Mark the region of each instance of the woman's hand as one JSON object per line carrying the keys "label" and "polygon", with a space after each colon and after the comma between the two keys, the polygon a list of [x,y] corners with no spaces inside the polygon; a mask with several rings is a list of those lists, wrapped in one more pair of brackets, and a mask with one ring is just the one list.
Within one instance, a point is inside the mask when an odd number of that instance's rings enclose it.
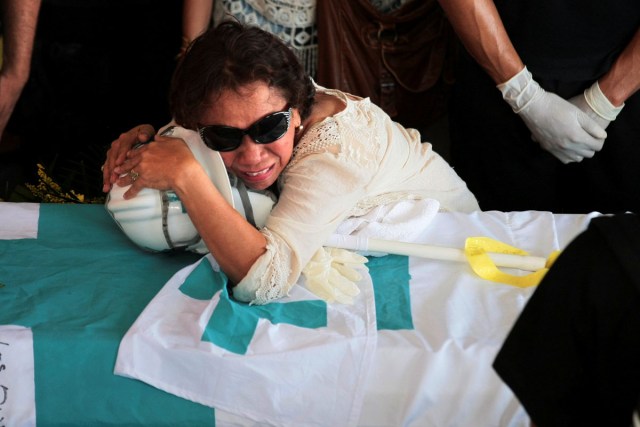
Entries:
{"label": "woman's hand", "polygon": [[139,143],[145,143],[151,141],[155,133],[153,126],[147,124],[137,126],[126,132],[121,134],[117,140],[113,141],[110,148],[107,153],[106,161],[102,167],[103,177],[103,192],[109,192],[113,185],[119,178],[119,174],[115,171],[116,167],[121,166],[125,161],[127,157],[127,153],[131,150],[133,146]]}
{"label": "woman's hand", "polygon": [[190,174],[197,172],[205,172],[187,145],[182,139],[157,135],[151,143],[142,145],[136,148],[131,148],[124,153],[124,160],[113,169],[113,173],[117,178],[115,183],[120,186],[132,185],[124,195],[125,200],[135,197],[142,188],[152,188],[160,190],[176,189],[182,183],[188,182]]}

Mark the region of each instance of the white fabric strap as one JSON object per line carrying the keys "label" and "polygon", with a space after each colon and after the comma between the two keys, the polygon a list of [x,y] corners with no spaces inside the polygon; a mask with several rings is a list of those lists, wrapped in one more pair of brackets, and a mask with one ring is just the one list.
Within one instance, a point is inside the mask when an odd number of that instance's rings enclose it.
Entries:
{"label": "white fabric strap", "polygon": [[603,93],[600,88],[597,80],[593,85],[586,89],[584,93],[585,99],[588,104],[593,110],[598,115],[606,120],[612,121],[616,119],[617,116],[625,105],[624,103],[618,107],[614,106]]}

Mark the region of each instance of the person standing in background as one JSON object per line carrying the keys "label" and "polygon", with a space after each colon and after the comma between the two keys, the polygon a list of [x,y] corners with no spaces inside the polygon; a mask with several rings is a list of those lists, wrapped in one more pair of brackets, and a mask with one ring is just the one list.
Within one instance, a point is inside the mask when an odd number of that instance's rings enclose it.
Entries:
{"label": "person standing in background", "polygon": [[470,56],[463,57],[458,65],[450,115],[452,164],[478,198],[483,210],[524,210],[531,209],[573,213],[595,211],[610,213],[638,209],[640,205],[640,168],[636,167],[640,156],[640,51],[640,3],[636,0],[589,1],[551,0],[438,0]]}
{"label": "person standing in background", "polygon": [[2,16],[1,24],[2,28],[2,62],[0,70],[0,152],[10,149],[5,141],[5,129],[23,89],[29,78],[33,48],[39,11],[41,4],[41,0],[4,0],[0,3]]}
{"label": "person standing in background", "polygon": [[282,41],[293,49],[309,75],[315,77],[317,62],[317,38],[315,21],[316,17],[316,0],[268,0],[259,2],[254,0],[183,0],[183,31],[181,55],[193,39],[204,32],[210,25],[217,25],[225,19],[233,18],[244,24],[257,26],[279,37]]}
{"label": "person standing in background", "polygon": [[[41,0],[28,80],[24,87],[5,131],[5,140],[0,148],[0,199],[17,201],[40,200],[41,196],[32,194],[23,184],[39,182],[38,165],[42,165],[49,177],[68,191],[72,189],[90,199],[103,197],[100,184],[102,175],[91,172],[100,166],[105,149],[123,127],[127,128],[140,121],[164,122],[170,117],[166,93],[175,64],[175,55],[180,45],[182,3],[178,1],[159,2],[152,0],[107,1],[103,0]],[[32,0],[11,1],[22,8]],[[132,96],[131,102],[122,102]]]}
{"label": "person standing in background", "polygon": [[[224,20],[231,18],[247,25],[254,25],[277,36],[286,44],[292,48],[303,65],[306,72],[313,78],[317,78],[318,54],[318,41],[316,20],[316,0],[183,0],[182,31],[182,46],[179,56],[183,54],[190,42],[212,25],[217,25]],[[369,4],[376,10],[382,13],[389,13],[414,0],[368,0]]]}

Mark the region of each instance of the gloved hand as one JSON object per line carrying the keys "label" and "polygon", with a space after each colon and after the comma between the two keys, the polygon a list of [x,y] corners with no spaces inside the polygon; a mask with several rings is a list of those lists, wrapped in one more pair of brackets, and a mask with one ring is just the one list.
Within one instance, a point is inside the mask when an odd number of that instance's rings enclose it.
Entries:
{"label": "gloved hand", "polygon": [[625,105],[624,103],[619,107],[615,107],[602,92],[597,81],[582,93],[568,100],[570,102],[584,112],[604,129],[615,119]]}
{"label": "gloved hand", "polygon": [[589,158],[602,148],[607,132],[597,123],[579,108],[560,97],[542,89],[525,66],[523,70],[506,82],[498,85],[498,89],[502,92],[503,98],[523,120],[531,132],[533,140],[538,142],[542,148],[548,151],[564,163],[577,162],[582,161],[585,157]]}
{"label": "gloved hand", "polygon": [[353,298],[361,292],[355,283],[361,280],[363,276],[355,269],[365,267],[364,263],[368,261],[366,257],[344,249],[320,247],[302,271],[306,281],[307,288],[316,295],[327,302],[339,302],[345,304],[353,304]]}

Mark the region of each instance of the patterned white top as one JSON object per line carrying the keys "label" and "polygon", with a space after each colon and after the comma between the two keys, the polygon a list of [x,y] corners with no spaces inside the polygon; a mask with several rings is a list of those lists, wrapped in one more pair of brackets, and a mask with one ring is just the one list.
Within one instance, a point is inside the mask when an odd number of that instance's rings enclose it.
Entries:
{"label": "patterned white top", "polygon": [[[232,17],[242,23],[249,25],[254,25],[277,36],[293,49],[303,65],[306,72],[312,77],[316,77],[318,54],[318,43],[316,25],[316,0],[216,0],[214,7],[213,20],[214,25]],[[372,5],[379,10],[386,13],[395,10],[411,0],[370,0]]]}
{"label": "patterned white top", "polygon": [[213,21],[215,25],[226,19],[233,17],[243,24],[254,25],[277,36],[285,43],[291,47],[298,57],[309,75],[315,76],[317,65],[317,56],[316,9],[316,0],[217,0],[214,9]]}
{"label": "patterned white top", "polygon": [[302,269],[316,251],[346,218],[365,214],[373,208],[384,204],[410,199],[434,199],[440,202],[441,210],[469,212],[480,209],[475,197],[446,161],[433,151],[431,144],[421,142],[420,135],[415,129],[407,129],[392,121],[384,111],[366,99],[357,98],[339,91],[317,87],[318,91],[332,95],[343,101],[346,107],[340,112],[310,127],[296,146],[291,160],[279,178],[280,196],[262,231],[268,240],[267,250],[254,264],[247,275],[234,289],[234,297],[260,305],[284,296],[298,279]]}

